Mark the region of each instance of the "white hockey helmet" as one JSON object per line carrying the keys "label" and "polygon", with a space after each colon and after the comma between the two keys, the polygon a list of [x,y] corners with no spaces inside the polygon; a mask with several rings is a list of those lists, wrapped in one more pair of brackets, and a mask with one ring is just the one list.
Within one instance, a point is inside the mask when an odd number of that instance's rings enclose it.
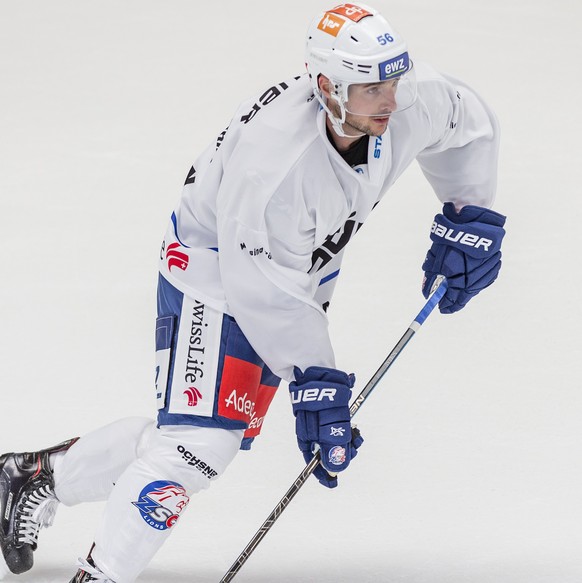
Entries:
{"label": "white hockey helmet", "polygon": [[[383,83],[387,81],[395,81],[394,86],[395,107],[388,113],[392,114],[408,108],[415,102],[417,93],[415,75],[406,44],[402,38],[379,12],[372,7],[362,4],[341,4],[317,16],[308,28],[306,43],[306,65],[315,95],[327,112],[336,129],[344,122],[346,111],[354,114],[374,116],[386,112],[364,113],[352,110],[349,103],[350,85],[360,84]],[[340,106],[340,118],[334,116],[326,104],[326,100],[319,87],[318,79],[321,74],[332,81],[331,96]]]}

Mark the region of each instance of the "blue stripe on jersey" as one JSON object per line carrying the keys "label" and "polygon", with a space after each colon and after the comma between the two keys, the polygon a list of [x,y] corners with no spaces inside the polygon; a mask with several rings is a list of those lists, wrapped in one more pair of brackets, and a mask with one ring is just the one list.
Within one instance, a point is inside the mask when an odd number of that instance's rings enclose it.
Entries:
{"label": "blue stripe on jersey", "polygon": [[178,234],[177,223],[177,219],[175,213],[173,212],[171,216],[171,220],[173,224],[175,237],[180,244],[182,247],[190,248],[182,242]]}
{"label": "blue stripe on jersey", "polygon": [[320,286],[334,278],[338,276],[340,272],[339,268],[338,270],[335,271],[323,278],[321,280],[319,283]]}

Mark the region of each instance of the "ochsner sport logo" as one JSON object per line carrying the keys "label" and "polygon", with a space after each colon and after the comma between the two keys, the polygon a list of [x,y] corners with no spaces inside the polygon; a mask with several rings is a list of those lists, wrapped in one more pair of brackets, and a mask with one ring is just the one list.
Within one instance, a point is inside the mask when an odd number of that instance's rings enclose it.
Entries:
{"label": "ochsner sport logo", "polygon": [[133,506],[137,507],[142,517],[147,524],[153,528],[161,531],[171,528],[177,521],[180,515],[189,503],[189,499],[184,488],[179,483],[162,480],[153,482],[144,487],[140,493],[138,501],[132,502]]}

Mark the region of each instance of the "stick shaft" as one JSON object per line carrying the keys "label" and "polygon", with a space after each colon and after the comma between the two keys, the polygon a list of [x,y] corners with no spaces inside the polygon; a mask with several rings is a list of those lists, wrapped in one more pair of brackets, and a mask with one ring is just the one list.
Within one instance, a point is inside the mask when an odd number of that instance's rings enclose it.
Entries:
{"label": "stick shaft", "polygon": [[[220,583],[230,583],[256,548],[313,472],[319,463],[320,456],[318,451],[296,479],[232,565],[229,570],[220,581]],[[350,412],[351,418],[355,415],[384,375],[438,303],[446,291],[446,282],[443,281],[430,298],[390,353],[350,406]]]}
{"label": "stick shaft", "polygon": [[446,281],[443,279],[436,284],[438,286],[401,338],[353,402],[349,409],[352,418],[377,385],[381,379],[420,327],[436,306],[446,291]]}

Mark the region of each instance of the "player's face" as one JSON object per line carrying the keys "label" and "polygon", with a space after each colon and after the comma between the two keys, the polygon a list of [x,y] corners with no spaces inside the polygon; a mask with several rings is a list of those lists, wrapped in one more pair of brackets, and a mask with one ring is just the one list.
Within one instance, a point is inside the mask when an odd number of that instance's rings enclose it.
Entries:
{"label": "player's face", "polygon": [[348,88],[348,98],[345,105],[347,111],[356,115],[373,116],[380,114],[389,114],[397,109],[396,93],[399,81],[398,79],[365,84],[350,84]]}
{"label": "player's face", "polygon": [[[363,84],[351,84],[348,89],[348,99],[345,104],[346,112],[346,119],[344,124],[346,133],[351,133],[350,129],[372,136],[379,136],[385,133],[391,114],[397,109],[396,94],[398,79],[380,82]],[[334,115],[339,115],[340,107],[332,98],[329,102]]]}

